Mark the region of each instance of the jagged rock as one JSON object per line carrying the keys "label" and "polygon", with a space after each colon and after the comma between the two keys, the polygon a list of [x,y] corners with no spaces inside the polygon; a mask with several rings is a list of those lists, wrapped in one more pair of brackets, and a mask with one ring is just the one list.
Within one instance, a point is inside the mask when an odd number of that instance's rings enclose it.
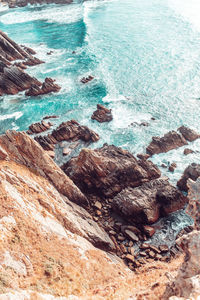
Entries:
{"label": "jagged rock", "polygon": [[9,8],[24,7],[29,4],[33,5],[37,4],[35,5],[49,4],[53,3],[58,4],[68,4],[72,3],[72,0],[4,0],[5,3],[8,3]]}
{"label": "jagged rock", "polygon": [[94,78],[94,77],[90,75],[86,77],[84,77],[81,79],[81,83],[85,84],[93,80]]}
{"label": "jagged rock", "polygon": [[187,193],[188,189],[187,182],[189,178],[193,180],[194,181],[198,180],[197,179],[200,175],[200,164],[193,163],[190,165],[185,169],[183,174],[181,178],[177,183],[177,186],[181,189],[179,190],[186,191]]}
{"label": "jagged rock", "polygon": [[176,170],[177,164],[176,163],[172,163],[169,167],[168,169],[170,172],[174,172],[175,168]]}
{"label": "jagged rock", "polygon": [[26,132],[29,134],[37,134],[45,131],[49,129],[52,125],[50,122],[46,123],[47,122],[43,121],[40,123],[41,122],[35,123],[29,126],[29,130]]}
{"label": "jagged rock", "polygon": [[56,81],[50,78],[45,78],[45,80],[41,87],[40,87],[37,85],[33,84],[28,91],[26,91],[25,95],[28,96],[37,96],[50,93],[53,92],[57,92],[62,88],[54,82]]}
{"label": "jagged rock", "polygon": [[96,120],[101,123],[104,122],[108,122],[112,120],[113,118],[111,113],[111,109],[108,109],[102,105],[98,104],[97,105],[97,110],[93,112],[93,116],[92,114],[91,119]]}
{"label": "jagged rock", "polygon": [[170,150],[178,148],[182,146],[187,145],[187,142],[185,138],[181,135],[174,131],[170,131],[162,137],[154,137],[153,136],[152,141],[146,149],[147,153],[151,155],[170,151]]}
{"label": "jagged rock", "polygon": [[54,115],[49,115],[44,117],[43,116],[43,120],[50,119],[58,118],[58,116]]}
{"label": "jagged rock", "polygon": [[195,152],[191,149],[187,148],[185,148],[183,153],[184,155],[188,155],[193,153]]}
{"label": "jagged rock", "polygon": [[43,63],[45,62],[35,57],[29,57],[29,58],[25,60],[23,64],[29,66],[33,66],[38,65]]}
{"label": "jagged rock", "polygon": [[200,135],[193,130],[185,126],[181,126],[178,130],[187,141],[192,142],[199,138],[200,136]]}
{"label": "jagged rock", "polygon": [[180,238],[178,242],[186,254],[185,259],[183,263],[178,272],[178,274],[175,279],[171,281],[168,285],[162,298],[162,299],[166,300],[173,296],[184,297],[181,299],[198,299],[200,292],[200,267],[199,263],[200,259],[200,231],[194,231],[186,236],[185,234],[182,238]]}
{"label": "jagged rock", "polygon": [[145,233],[148,237],[152,237],[155,233],[155,229],[153,227],[146,225],[143,227]]}
{"label": "jagged rock", "polygon": [[146,160],[151,156],[148,154],[137,154],[137,157],[142,160]]}
{"label": "jagged rock", "polygon": [[158,178],[160,175],[160,171],[153,163],[146,161],[137,161],[135,157],[127,151],[112,145],[105,144],[104,146],[96,150],[86,149],[82,149],[78,157],[73,158],[63,166],[63,169],[68,176],[78,185],[80,189],[86,193],[91,193],[105,197],[112,197],[128,186],[139,186],[144,182],[154,178]]}
{"label": "jagged rock", "polygon": [[152,223],[156,222],[161,215],[166,215],[183,207],[187,200],[178,190],[169,183],[167,178],[159,178],[145,183],[138,187],[134,188],[129,187],[123,190],[116,196],[114,198],[112,203],[114,210],[121,214],[127,218],[134,222],[145,224],[146,223]]}

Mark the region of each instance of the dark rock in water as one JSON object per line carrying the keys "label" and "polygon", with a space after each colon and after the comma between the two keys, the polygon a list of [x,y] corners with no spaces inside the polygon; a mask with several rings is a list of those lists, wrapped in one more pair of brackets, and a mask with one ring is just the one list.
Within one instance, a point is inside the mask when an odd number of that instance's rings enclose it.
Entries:
{"label": "dark rock in water", "polygon": [[49,119],[58,118],[58,116],[54,115],[49,115],[51,116],[47,116],[43,117],[43,120]]}
{"label": "dark rock in water", "polygon": [[28,58],[28,59],[24,61],[24,65],[31,66],[33,66],[44,63],[44,61],[42,61],[39,59],[35,57],[32,57]]}
{"label": "dark rock in water", "polygon": [[91,119],[96,120],[101,123],[104,122],[110,122],[113,118],[111,113],[111,109],[108,109],[102,105],[98,104],[97,105],[97,110],[93,112],[93,116],[92,114]]}
{"label": "dark rock in water", "polygon": [[58,4],[68,4],[72,3],[72,0],[4,0],[4,2],[6,2],[8,4],[9,8],[24,7],[29,4],[34,5],[34,4],[38,4],[42,5],[43,4],[49,4],[53,3]]}
{"label": "dark rock in water", "polygon": [[103,147],[95,150],[87,149],[83,149],[80,153],[78,157],[73,158],[63,166],[63,169],[68,176],[85,192],[100,195],[103,197],[112,197],[128,186],[136,187],[149,180],[159,177],[161,173],[157,167],[150,162],[146,161],[137,161],[135,157],[127,151],[112,145],[105,144]]}
{"label": "dark rock in water", "polygon": [[53,150],[55,145],[56,144],[63,141],[74,141],[81,140],[85,142],[95,142],[99,140],[99,136],[93,131],[86,126],[84,126],[80,125],[77,121],[73,120],[65,122],[64,122],[58,126],[55,130],[52,131],[52,133],[46,136],[36,136],[35,139],[44,149],[45,150]]}
{"label": "dark rock in water", "polygon": [[145,225],[143,228],[145,233],[148,237],[152,237],[154,235],[155,231],[156,230],[152,227],[148,225]]}
{"label": "dark rock in water", "polygon": [[198,180],[197,179],[200,175],[200,164],[193,163],[187,167],[184,172],[181,178],[177,183],[177,186],[181,189],[179,190],[186,191],[187,193],[188,189],[187,182],[189,178],[193,180],[194,181]]}
{"label": "dark rock in water", "polygon": [[40,87],[37,85],[32,85],[29,90],[25,93],[27,97],[28,96],[37,96],[50,93],[53,92],[57,92],[62,88],[59,85],[55,84],[55,80],[54,80],[50,78],[45,78],[45,81],[42,85],[42,87]]}
{"label": "dark rock in water", "polygon": [[187,148],[185,148],[183,153],[184,155],[188,155],[193,153],[195,152],[191,149]]}
{"label": "dark rock in water", "polygon": [[26,132],[29,134],[37,134],[45,131],[49,129],[52,125],[49,121],[49,123],[47,123],[44,121],[43,121],[40,123],[41,122],[35,123],[29,126],[29,130]]}
{"label": "dark rock in water", "polygon": [[32,48],[22,45],[21,46],[27,53],[31,55],[35,55],[36,53]]}
{"label": "dark rock in water", "polygon": [[118,195],[114,197],[112,204],[114,210],[134,222],[145,224],[146,223],[153,223],[157,221],[161,215],[166,215],[183,207],[187,201],[187,198],[182,195],[178,190],[169,183],[167,178],[158,178],[145,183],[138,187],[133,188],[129,187],[121,191]]}
{"label": "dark rock in water", "polygon": [[181,135],[174,131],[170,131],[162,137],[154,137],[153,136],[152,141],[150,144],[146,149],[147,153],[151,155],[156,154],[163,153],[170,151],[170,150],[178,148],[182,146],[187,145],[187,142],[185,138]]}
{"label": "dark rock in water", "polygon": [[170,172],[174,172],[174,170],[175,170],[177,166],[176,163],[172,163],[169,167],[170,168],[168,168]]}
{"label": "dark rock in water", "polygon": [[81,80],[81,81],[84,85],[85,84],[93,80],[94,78],[94,77],[90,75],[86,77],[83,77]]}
{"label": "dark rock in water", "polygon": [[148,154],[137,154],[137,157],[142,160],[146,160],[151,156]]}
{"label": "dark rock in water", "polygon": [[185,126],[181,126],[178,130],[183,136],[187,141],[192,142],[199,138],[200,136],[200,135],[193,130]]}

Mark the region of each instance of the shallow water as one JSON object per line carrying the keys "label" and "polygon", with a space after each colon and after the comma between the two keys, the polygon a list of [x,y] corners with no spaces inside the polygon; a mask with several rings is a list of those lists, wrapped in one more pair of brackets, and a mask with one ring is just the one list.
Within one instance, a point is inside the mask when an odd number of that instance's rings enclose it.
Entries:
{"label": "shallow water", "polygon": [[[56,114],[60,116],[59,123],[73,118],[95,130],[101,137],[100,141],[90,147],[97,147],[106,142],[126,148],[134,154],[144,152],[153,135],[162,135],[170,130],[176,129],[183,124],[200,131],[200,21],[197,13],[200,5],[197,0],[160,0],[111,0],[109,1],[90,1],[68,5],[48,5],[5,10],[0,11],[0,28],[18,43],[28,45],[35,49],[39,58],[45,60],[45,64],[29,68],[28,72],[41,80],[48,76],[55,78],[62,87],[60,93],[33,98],[25,97],[23,93],[16,96],[5,96],[0,101],[0,134],[9,129],[26,130],[31,123],[38,121],[44,116],[50,114]],[[183,147],[165,154],[155,155],[152,160],[160,166],[163,163],[176,162],[178,167],[173,174],[162,168],[163,174],[168,175],[174,184],[190,162],[199,162],[200,154],[195,154],[183,156]],[[114,118],[109,124],[100,124],[90,119],[92,113],[95,109],[97,103],[101,103],[112,109]],[[80,78],[90,74],[95,76],[95,80],[86,85],[80,83]],[[200,142],[198,140],[188,146],[195,150],[199,149]],[[137,124],[144,121],[149,123],[149,127],[142,127]],[[52,55],[46,55],[50,50],[54,51]],[[151,120],[154,116],[155,121]]]}

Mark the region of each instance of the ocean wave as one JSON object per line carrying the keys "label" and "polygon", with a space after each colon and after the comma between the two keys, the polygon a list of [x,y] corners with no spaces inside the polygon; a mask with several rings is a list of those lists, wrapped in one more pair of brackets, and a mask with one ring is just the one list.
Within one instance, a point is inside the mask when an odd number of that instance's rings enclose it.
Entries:
{"label": "ocean wave", "polygon": [[1,17],[0,19],[2,23],[7,24],[16,24],[21,23],[32,22],[38,20],[43,20],[47,22],[48,23],[65,23],[63,24],[73,23],[81,19],[82,17],[82,6],[79,4],[73,4],[75,5],[58,6],[54,6],[53,9],[51,5],[47,6],[44,6],[42,10],[31,10],[31,12],[25,11],[27,10],[21,11],[23,10],[9,12]]}
{"label": "ocean wave", "polygon": [[1,115],[0,117],[0,121],[3,121],[7,119],[11,119],[14,118],[16,120],[20,118],[23,114],[22,112],[14,112],[16,113]]}

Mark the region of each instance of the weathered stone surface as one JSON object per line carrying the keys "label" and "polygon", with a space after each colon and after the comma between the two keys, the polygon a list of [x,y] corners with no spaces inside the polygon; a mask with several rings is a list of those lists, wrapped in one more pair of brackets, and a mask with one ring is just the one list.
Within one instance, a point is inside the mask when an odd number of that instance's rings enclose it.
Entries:
{"label": "weathered stone surface", "polygon": [[85,84],[93,80],[94,78],[94,77],[90,75],[86,77],[84,77],[81,79],[81,83]]}
{"label": "weathered stone surface", "polygon": [[183,207],[187,200],[179,191],[168,182],[167,178],[159,178],[143,184],[141,186],[134,188],[127,188],[121,191],[118,195],[114,197],[112,205],[115,210],[135,222],[142,223],[152,223],[156,222],[161,215],[166,215]]}
{"label": "weathered stone surface", "polygon": [[197,299],[200,295],[200,267],[199,263],[200,259],[200,231],[194,231],[186,236],[186,235],[179,239],[179,243],[182,248],[186,254],[185,256],[185,260],[179,270],[178,274],[174,280],[170,283],[168,285],[162,299],[169,299],[169,297],[174,296],[183,297],[183,299]]}
{"label": "weathered stone surface", "polygon": [[97,105],[97,110],[93,112],[93,116],[92,114],[91,119],[96,120],[101,123],[104,122],[109,122],[113,119],[111,111],[111,109],[108,109],[102,105],[98,104]]}
{"label": "weathered stone surface", "polygon": [[63,172],[53,161],[48,154],[44,152],[40,145],[28,136],[26,133],[13,131],[9,130],[11,131],[7,131],[5,135],[0,136],[0,144],[7,155],[7,159],[11,160],[29,167],[33,169],[41,175],[50,180],[60,193],[68,197],[70,200],[79,204],[87,204],[87,199],[69,178]]}
{"label": "weathered stone surface", "polygon": [[154,178],[158,178],[160,176],[160,172],[158,168],[150,162],[146,161],[137,161],[135,157],[127,151],[112,145],[105,144],[103,147],[95,150],[87,149],[83,149],[80,153],[78,157],[73,158],[63,166],[63,169],[66,173],[79,187],[83,191],[87,193],[92,193],[106,197],[112,197],[128,186],[138,186],[147,181]]}
{"label": "weathered stone surface", "polygon": [[193,180],[194,181],[198,180],[197,179],[200,175],[200,164],[193,163],[190,165],[185,169],[183,174],[181,178],[177,183],[177,185],[180,189],[180,190],[184,191],[188,191],[188,189],[187,182],[189,178]]}
{"label": "weathered stone surface", "polygon": [[150,144],[146,149],[147,153],[151,155],[170,151],[170,150],[178,148],[182,146],[187,145],[187,142],[185,138],[181,135],[174,131],[170,131],[162,137],[154,137],[153,136],[152,141]]}
{"label": "weathered stone surface", "polygon": [[40,122],[34,123],[29,126],[29,130],[26,132],[29,134],[37,134],[45,131],[49,129],[52,125],[49,121],[48,123],[44,121],[43,120],[40,124]]}
{"label": "weathered stone surface", "polygon": [[[81,140],[85,142],[95,142],[99,140],[99,135],[92,130],[90,129],[86,126],[80,125],[77,121],[73,120],[69,120],[71,121],[64,122],[62,123],[55,129],[49,134],[45,136],[36,136],[35,139],[43,148],[45,150],[53,150],[55,145],[56,144],[63,141],[70,141],[75,142],[73,141]],[[66,153],[62,153],[67,156],[67,151],[66,149]]]}
{"label": "weathered stone surface", "polygon": [[191,149],[187,148],[185,148],[183,153],[184,155],[188,155],[193,153],[195,152]]}
{"label": "weathered stone surface", "polygon": [[33,5],[36,4],[38,5],[55,3],[56,4],[68,4],[72,3],[72,0],[4,0],[3,2],[8,4],[9,8],[22,7],[24,7],[29,4]]}
{"label": "weathered stone surface", "polygon": [[53,92],[57,92],[62,88],[54,82],[56,81],[51,78],[45,78],[45,80],[41,87],[37,85],[33,84],[25,94],[27,95],[25,96],[37,96],[50,93]]}
{"label": "weathered stone surface", "polygon": [[178,130],[187,141],[192,142],[199,138],[200,136],[198,133],[191,129],[185,126],[181,126]]}

